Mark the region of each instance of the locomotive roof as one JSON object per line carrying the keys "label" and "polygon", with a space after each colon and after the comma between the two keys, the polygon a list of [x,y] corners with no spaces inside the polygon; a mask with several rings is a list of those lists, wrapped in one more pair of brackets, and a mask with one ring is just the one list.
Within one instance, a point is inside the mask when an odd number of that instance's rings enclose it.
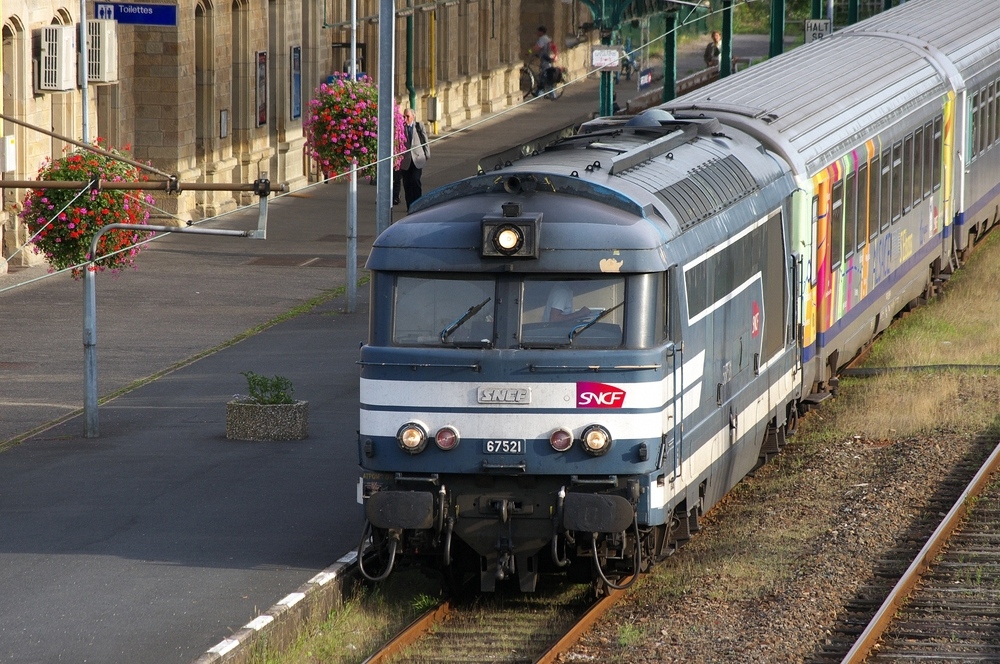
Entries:
{"label": "locomotive roof", "polygon": [[1000,2],[996,0],[918,0],[907,3],[813,43],[801,47],[685,95],[663,106],[672,112],[716,115],[756,134],[784,155],[799,173],[813,174],[933,97],[942,97],[952,84],[967,80],[1000,57]]}
{"label": "locomotive roof", "polygon": [[[665,246],[684,232],[722,214],[735,205],[742,205],[744,213],[704,231],[723,238],[775,208],[792,187],[789,177],[778,194],[771,183],[788,177],[779,162],[761,150],[758,142],[738,131],[725,130],[715,120],[678,122],[659,111],[639,120],[640,127],[615,124],[563,140],[540,154],[522,159],[500,170],[453,183],[424,195],[411,208],[411,214],[388,229],[376,241],[368,262],[369,269],[407,269],[407,263],[422,269],[482,269],[480,251],[483,216],[500,215],[502,203],[519,202],[525,214],[542,214],[539,263],[514,262],[510,268],[498,263],[497,269],[530,270],[589,271],[611,252],[624,257],[622,271],[646,272],[666,269],[672,262]],[[423,249],[422,255],[415,259],[413,249]],[[669,119],[651,121],[658,114]]]}

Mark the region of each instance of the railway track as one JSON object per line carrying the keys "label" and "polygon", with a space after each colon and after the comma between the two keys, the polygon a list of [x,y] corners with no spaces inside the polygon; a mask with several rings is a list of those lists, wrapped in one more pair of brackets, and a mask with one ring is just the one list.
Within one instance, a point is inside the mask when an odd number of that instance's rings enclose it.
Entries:
{"label": "railway track", "polygon": [[556,657],[574,644],[582,633],[609,610],[621,594],[617,591],[597,601],[593,600],[591,586],[564,584],[547,592],[485,595],[447,602],[423,614],[363,664],[394,664],[403,662],[417,664],[480,664],[485,661],[509,664],[543,664],[555,661]]}
{"label": "railway track", "polygon": [[847,607],[834,632],[812,661],[853,663],[867,661],[996,661],[1000,656],[1000,546],[1000,483],[989,484],[1000,468],[1000,446],[996,447],[981,466],[971,457],[957,467],[912,526],[905,542],[889,553],[876,569],[875,582],[863,588]]}

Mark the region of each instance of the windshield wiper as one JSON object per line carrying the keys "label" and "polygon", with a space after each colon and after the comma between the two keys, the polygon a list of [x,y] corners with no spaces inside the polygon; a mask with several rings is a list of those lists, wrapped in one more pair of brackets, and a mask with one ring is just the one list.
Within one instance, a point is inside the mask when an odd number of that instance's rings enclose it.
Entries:
{"label": "windshield wiper", "polygon": [[574,327],[569,333],[568,338],[571,345],[573,340],[573,339],[584,331],[589,328],[612,312],[618,309],[624,305],[624,301],[623,301],[613,307],[606,309],[599,313],[590,320]]}
{"label": "windshield wiper", "polygon": [[488,296],[484,301],[469,308],[464,315],[454,321],[443,329],[440,334],[441,343],[446,343],[448,337],[480,311],[492,298]]}

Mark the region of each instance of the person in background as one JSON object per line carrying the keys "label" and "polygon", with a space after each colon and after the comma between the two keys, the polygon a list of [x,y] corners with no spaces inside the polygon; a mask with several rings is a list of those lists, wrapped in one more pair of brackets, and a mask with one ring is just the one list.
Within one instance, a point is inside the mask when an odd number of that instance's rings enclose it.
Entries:
{"label": "person in background", "polygon": [[[404,112],[406,151],[401,162],[399,172],[407,209],[408,212],[413,203],[422,196],[422,188],[421,179],[422,169],[430,155],[429,148],[424,130],[421,124],[415,120],[416,116],[414,109],[407,108]],[[398,200],[398,190],[394,185],[394,205]]]}
{"label": "person in background", "polygon": [[552,78],[554,73],[554,63],[557,57],[556,48],[552,40],[547,34],[547,28],[544,26],[539,26],[537,30],[538,37],[536,43],[532,46],[531,51],[534,55],[538,56],[540,61],[537,87],[534,92],[535,96],[539,96],[545,88],[551,87],[553,84]]}
{"label": "person in background", "polygon": [[714,30],[711,34],[711,40],[704,50],[704,60],[707,67],[717,67],[720,63],[720,59],[722,43],[722,38],[721,33]]}

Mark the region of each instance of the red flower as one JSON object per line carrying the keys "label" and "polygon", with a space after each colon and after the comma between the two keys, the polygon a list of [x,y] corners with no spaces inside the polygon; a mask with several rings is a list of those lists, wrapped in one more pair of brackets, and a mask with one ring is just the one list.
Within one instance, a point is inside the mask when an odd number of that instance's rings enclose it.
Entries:
{"label": "red flower", "polygon": [[[45,256],[53,269],[71,268],[75,278],[82,276],[82,268],[89,260],[88,254],[93,237],[103,226],[116,221],[139,225],[146,224],[148,209],[140,203],[152,200],[141,191],[105,190],[100,191],[38,188],[33,190],[26,196],[21,216],[31,234],[35,250]],[[148,180],[140,170],[113,158],[77,150],[57,160],[46,160],[39,171],[38,180],[87,181],[97,179],[125,182]],[[91,269],[118,272],[127,267],[134,267],[134,257],[144,245],[133,245],[151,234],[117,229],[103,235],[98,244],[98,259]],[[103,214],[103,219],[94,214],[98,206]],[[106,255],[120,249],[126,251]],[[115,150],[110,151],[116,154],[123,154]]]}

